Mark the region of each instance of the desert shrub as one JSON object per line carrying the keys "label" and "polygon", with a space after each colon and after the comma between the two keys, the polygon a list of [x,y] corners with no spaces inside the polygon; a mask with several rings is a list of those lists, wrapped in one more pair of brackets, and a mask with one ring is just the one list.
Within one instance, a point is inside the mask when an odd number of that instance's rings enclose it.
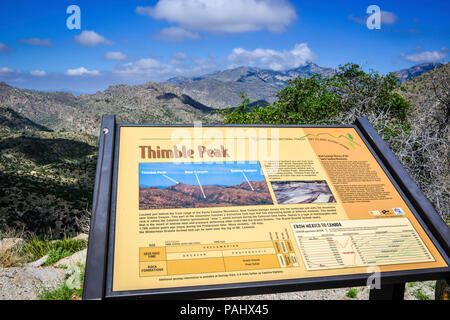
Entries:
{"label": "desert shrub", "polygon": [[351,288],[351,290],[350,288],[346,294],[347,297],[352,298],[357,298],[357,296],[358,290],[355,288]]}
{"label": "desert shrub", "polygon": [[383,76],[373,71],[366,73],[358,65],[349,63],[339,67],[339,71],[329,78],[316,74],[309,78],[298,78],[288,81],[288,86],[276,94],[277,100],[271,105],[264,107],[249,107],[250,100],[244,94],[240,105],[233,109],[228,108],[223,111],[225,123],[254,124],[327,124],[334,123],[336,118],[356,108],[364,113],[373,112],[383,112],[400,121],[405,121],[411,104],[399,94],[401,88],[396,77],[392,74]]}
{"label": "desert shrub", "polygon": [[14,247],[13,249],[1,250],[0,251],[0,268],[6,268],[20,266],[21,261],[17,254],[17,251]]}
{"label": "desert shrub", "polygon": [[[20,247],[20,243],[11,247],[7,246],[2,248],[0,245],[0,268],[7,268],[20,266],[22,261],[18,253]],[[0,241],[8,239],[12,240],[13,239],[21,239],[25,235],[23,231],[19,231],[11,229],[4,231],[0,231]]]}

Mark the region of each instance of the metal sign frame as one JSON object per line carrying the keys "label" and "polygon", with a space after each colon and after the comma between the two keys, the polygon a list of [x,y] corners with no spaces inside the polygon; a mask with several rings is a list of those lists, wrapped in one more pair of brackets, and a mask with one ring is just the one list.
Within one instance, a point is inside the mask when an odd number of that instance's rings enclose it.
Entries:
{"label": "metal sign frame", "polygon": [[[116,203],[117,181],[120,131],[121,127],[193,127],[193,125],[131,124],[117,124],[114,115],[103,115],[99,141],[99,150],[94,188],[93,202],[85,274],[83,299],[167,299],[171,298],[182,299],[208,298],[296,291],[325,289],[366,285],[369,274],[359,274],[251,282],[154,289],[112,292],[113,275]],[[358,118],[353,125],[207,125],[202,127],[323,127],[327,128],[338,127],[355,129],[387,176],[393,184],[445,261],[450,266],[450,229],[435,210],[383,140],[378,134],[366,118]],[[450,281],[450,267],[386,272],[381,272],[381,289],[373,289],[370,293],[370,299],[403,299],[405,282],[446,279]]]}

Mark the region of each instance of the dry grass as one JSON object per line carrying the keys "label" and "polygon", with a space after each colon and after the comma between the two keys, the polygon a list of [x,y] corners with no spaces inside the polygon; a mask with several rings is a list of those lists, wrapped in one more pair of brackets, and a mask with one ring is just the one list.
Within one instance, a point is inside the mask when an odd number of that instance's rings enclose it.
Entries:
{"label": "dry grass", "polygon": [[[23,262],[23,258],[19,254],[19,247],[14,247],[9,249],[3,250],[0,249],[0,268],[5,268],[16,267],[21,266]],[[23,232],[14,231],[9,229],[8,231],[0,231],[0,240],[11,238],[23,238],[24,234]]]}
{"label": "dry grass", "polygon": [[91,213],[89,210],[85,210],[85,214],[80,217],[81,218],[75,217],[76,224],[81,233],[88,234],[89,234],[90,227]]}
{"label": "dry grass", "polygon": [[18,257],[17,253],[10,249],[11,250],[4,250],[0,251],[0,268],[4,268],[17,267],[21,265],[21,259],[22,258]]}

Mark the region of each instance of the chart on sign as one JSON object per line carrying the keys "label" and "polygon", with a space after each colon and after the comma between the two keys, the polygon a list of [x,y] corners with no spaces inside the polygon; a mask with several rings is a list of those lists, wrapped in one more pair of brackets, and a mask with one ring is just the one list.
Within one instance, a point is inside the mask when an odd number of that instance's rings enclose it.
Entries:
{"label": "chart on sign", "polygon": [[304,278],[367,273],[368,268],[378,266],[381,272],[446,267],[445,261],[403,198],[354,128],[350,127],[305,128],[283,127],[214,127],[201,129],[188,127],[130,127],[120,128],[120,136],[114,223],[112,286],[113,292]]}
{"label": "chart on sign", "polygon": [[292,244],[289,240],[261,241],[234,243],[160,247],[140,248],[140,277],[168,275],[193,274],[219,272],[240,271],[272,269],[295,267],[299,266]]}
{"label": "chart on sign", "polygon": [[394,225],[390,219],[379,219],[375,222],[370,220],[335,221],[322,223],[293,223],[292,226],[304,261],[308,270],[315,270],[363,266],[435,261],[432,256],[410,223],[407,218],[397,218]]}

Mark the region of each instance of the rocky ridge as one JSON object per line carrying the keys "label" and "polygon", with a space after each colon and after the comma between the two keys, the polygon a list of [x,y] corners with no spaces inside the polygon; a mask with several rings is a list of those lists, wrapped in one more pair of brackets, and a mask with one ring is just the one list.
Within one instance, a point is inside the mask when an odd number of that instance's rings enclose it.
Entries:
{"label": "rocky ridge", "polygon": [[182,77],[172,78],[166,81],[166,83],[173,84],[186,94],[206,105],[220,109],[237,106],[241,100],[241,92],[248,94],[251,101],[264,101],[269,104],[275,101],[275,94],[287,85],[287,81],[299,77],[309,77],[314,74],[320,74],[324,76],[330,76],[336,72],[335,68],[325,67],[321,67],[313,63],[308,63],[302,66],[284,71],[278,71],[249,67],[240,67],[221,71],[197,77],[187,78]]}
{"label": "rocky ridge", "polygon": [[118,122],[127,123],[191,123],[198,121],[217,123],[219,119],[214,110],[188,96],[175,87],[170,85],[151,82],[140,85],[114,85],[103,91],[92,94],[83,94],[77,97],[68,92],[42,92],[15,88],[1,81],[0,86],[0,108],[7,108],[37,124],[55,131],[68,131],[83,132],[98,135],[102,114],[116,114]]}

